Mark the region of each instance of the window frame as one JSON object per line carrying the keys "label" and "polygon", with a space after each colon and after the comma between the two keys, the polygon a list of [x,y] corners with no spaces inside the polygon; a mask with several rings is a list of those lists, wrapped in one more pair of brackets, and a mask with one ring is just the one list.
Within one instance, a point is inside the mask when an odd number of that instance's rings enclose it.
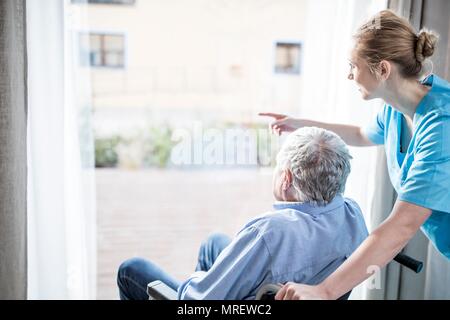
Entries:
{"label": "window frame", "polygon": [[[120,70],[126,70],[128,67],[128,59],[129,49],[128,40],[128,36],[127,32],[123,31],[118,31],[95,29],[89,30],[78,30],[78,40],[77,38],[78,43],[80,60],[80,65],[94,69],[99,69]],[[90,57],[88,57],[87,62],[83,64],[83,59],[81,49],[82,49],[81,44],[81,36],[86,34],[90,36],[92,35],[109,36],[122,36],[123,40],[123,64],[119,66],[105,65],[104,64],[100,65],[92,65]],[[89,55],[92,51],[89,46]]]}
{"label": "window frame", "polygon": [[[273,43],[273,57],[272,61],[273,65],[273,71],[275,75],[284,76],[282,75],[295,76],[300,76],[302,72],[302,58],[303,42],[297,39],[278,39],[280,40],[275,40]],[[297,46],[299,47],[298,60],[298,68],[291,71],[284,71],[277,68],[277,53],[278,45],[292,45]]]}

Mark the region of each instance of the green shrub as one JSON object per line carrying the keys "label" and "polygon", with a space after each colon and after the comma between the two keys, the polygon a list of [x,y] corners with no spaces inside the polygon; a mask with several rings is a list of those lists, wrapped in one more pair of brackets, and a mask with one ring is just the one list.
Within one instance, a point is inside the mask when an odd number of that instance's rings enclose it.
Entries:
{"label": "green shrub", "polygon": [[173,148],[176,142],[172,141],[172,134],[173,130],[167,126],[161,127],[151,127],[146,134],[143,145],[144,151],[144,155],[143,162],[145,166],[156,166],[161,168],[166,167],[170,158],[172,148]]}
{"label": "green shrub", "polygon": [[116,149],[117,146],[120,141],[120,137],[115,136],[108,138],[95,138],[95,165],[97,168],[106,167],[116,167],[118,163],[118,155]]}

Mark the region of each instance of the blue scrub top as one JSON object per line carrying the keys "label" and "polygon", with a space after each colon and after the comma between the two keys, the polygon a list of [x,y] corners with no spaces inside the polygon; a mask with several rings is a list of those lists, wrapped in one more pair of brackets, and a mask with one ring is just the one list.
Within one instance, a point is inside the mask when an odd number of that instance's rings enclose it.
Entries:
{"label": "blue scrub top", "polygon": [[406,151],[401,149],[401,139],[402,127],[405,123],[403,114],[396,110],[391,105],[385,105],[371,124],[364,130],[368,138],[375,144],[384,144],[387,157],[387,162],[390,179],[398,195],[398,199],[424,207],[432,210],[432,214],[420,228],[443,255],[450,259],[450,84],[446,81],[433,74],[424,80],[423,84],[431,86],[430,90],[420,102],[414,115],[413,122],[414,131],[409,145]]}

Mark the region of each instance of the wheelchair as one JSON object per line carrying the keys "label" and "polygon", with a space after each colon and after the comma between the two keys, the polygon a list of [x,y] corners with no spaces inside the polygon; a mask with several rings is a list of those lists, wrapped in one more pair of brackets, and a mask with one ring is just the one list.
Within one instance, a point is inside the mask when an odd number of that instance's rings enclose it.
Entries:
{"label": "wheelchair", "polygon": [[[158,280],[152,282],[147,285],[147,293],[149,296],[149,300],[177,300],[177,292],[168,286],[164,283]],[[274,300],[276,294],[281,287],[281,285],[275,284],[264,284],[258,291],[255,297],[255,300],[267,301]],[[410,269],[417,273],[421,271],[423,267],[423,262],[416,260],[410,256],[400,253],[395,256],[393,260]],[[348,299],[352,291],[349,291],[337,300],[348,300]]]}

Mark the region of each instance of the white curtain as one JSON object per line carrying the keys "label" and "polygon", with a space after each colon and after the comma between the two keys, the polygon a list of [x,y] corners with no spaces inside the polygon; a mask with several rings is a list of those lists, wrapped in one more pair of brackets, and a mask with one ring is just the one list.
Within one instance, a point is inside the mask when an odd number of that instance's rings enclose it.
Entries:
{"label": "white curtain", "polygon": [[[387,1],[371,0],[324,0],[318,1],[310,0],[308,3],[306,27],[306,38],[304,42],[304,66],[302,76],[302,101],[299,116],[320,121],[352,124],[364,126],[372,119],[381,106],[381,101],[364,101],[352,82],[347,79],[349,68],[348,56],[352,45],[352,36],[360,24],[387,6]],[[345,195],[354,199],[359,203],[365,216],[369,228],[370,226],[369,214],[375,179],[376,155],[376,148],[351,148],[351,153],[353,157],[351,173],[348,180]],[[363,284],[353,290],[351,298],[356,299],[363,298],[362,292]]]}
{"label": "white curtain", "polygon": [[[381,10],[386,8],[386,1],[372,0],[329,0],[315,1],[309,0],[306,28],[307,37],[304,42],[304,65],[302,77],[302,101],[299,116],[316,120],[328,122],[343,123],[364,126],[371,121],[381,106],[381,100],[364,101],[355,86],[354,82],[347,79],[349,68],[349,53],[353,43],[352,36],[360,24]],[[371,201],[370,196],[373,192],[373,183],[375,176],[367,173],[373,172],[376,164],[376,148],[350,148],[353,157],[352,166],[352,171],[347,184],[346,195],[357,200],[364,212],[369,212]]]}
{"label": "white curtain", "polygon": [[28,86],[28,224],[28,299],[94,299],[96,294],[96,233],[93,145],[89,122],[89,78],[83,78],[78,69],[75,22],[81,19],[80,12],[71,11],[69,1],[53,0],[27,0]]}

